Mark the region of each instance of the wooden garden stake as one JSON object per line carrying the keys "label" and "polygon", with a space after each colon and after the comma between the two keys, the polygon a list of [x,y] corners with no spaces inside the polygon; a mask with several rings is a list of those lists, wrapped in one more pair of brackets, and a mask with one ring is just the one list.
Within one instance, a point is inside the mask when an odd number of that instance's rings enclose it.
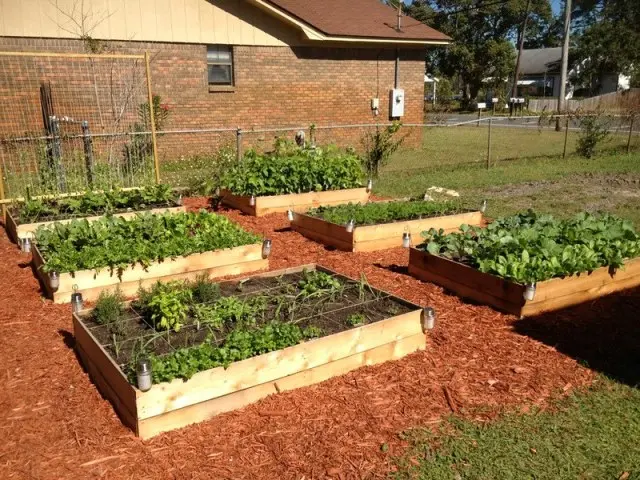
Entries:
{"label": "wooden garden stake", "polygon": [[144,56],[146,73],[148,102],[149,106],[149,115],[151,131],[153,156],[154,160],[155,174],[156,185],[160,183],[160,173],[158,156],[157,151],[156,125],[155,122],[155,114],[153,106],[153,96],[151,82],[150,60],[148,51],[146,51]]}

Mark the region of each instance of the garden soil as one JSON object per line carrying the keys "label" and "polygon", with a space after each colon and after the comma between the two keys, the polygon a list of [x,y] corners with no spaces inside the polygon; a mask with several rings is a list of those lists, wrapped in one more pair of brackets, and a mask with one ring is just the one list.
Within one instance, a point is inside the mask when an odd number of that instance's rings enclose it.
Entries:
{"label": "garden soil", "polygon": [[[359,370],[317,385],[269,397],[258,403],[195,425],[142,441],[122,425],[108,401],[102,398],[74,354],[70,306],[45,301],[29,264],[30,255],[21,253],[3,232],[0,236],[0,319],[4,331],[0,338],[1,379],[0,398],[0,479],[319,479],[384,478],[394,467],[393,459],[404,452],[400,433],[412,427],[432,427],[452,413],[481,421],[490,420],[506,409],[526,411],[547,405],[549,400],[591,383],[596,375],[577,360],[585,350],[599,357],[591,360],[605,371],[609,367],[604,346],[616,351],[613,340],[623,337],[631,349],[638,339],[624,332],[638,310],[638,291],[627,292],[584,307],[546,316],[541,324],[534,319],[525,323],[484,306],[465,303],[434,285],[417,281],[407,274],[408,251],[403,248],[356,254],[332,251],[289,230],[285,213],[256,218],[225,209],[221,212],[248,229],[273,239],[272,270],[315,262],[354,278],[364,273],[372,285],[438,311],[437,327],[428,334],[428,349],[401,360]],[[205,199],[187,199],[191,209],[207,206]],[[588,324],[589,341],[581,341],[581,324]],[[619,305],[632,305],[627,311]]]}

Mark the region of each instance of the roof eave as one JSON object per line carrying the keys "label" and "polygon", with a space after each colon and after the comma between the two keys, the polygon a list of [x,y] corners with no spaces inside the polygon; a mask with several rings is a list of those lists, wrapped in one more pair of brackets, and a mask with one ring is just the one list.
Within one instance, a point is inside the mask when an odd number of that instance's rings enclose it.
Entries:
{"label": "roof eave", "polygon": [[323,42],[373,43],[374,44],[393,44],[416,45],[447,45],[451,43],[451,39],[411,39],[395,38],[373,37],[357,37],[328,35],[316,29],[304,22],[264,0],[250,0],[257,6],[290,24],[300,28],[308,40]]}

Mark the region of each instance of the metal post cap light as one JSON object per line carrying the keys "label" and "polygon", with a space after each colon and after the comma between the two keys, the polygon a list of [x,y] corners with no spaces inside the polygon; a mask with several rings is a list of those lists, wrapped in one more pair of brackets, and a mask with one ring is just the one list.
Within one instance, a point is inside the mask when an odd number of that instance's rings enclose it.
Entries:
{"label": "metal post cap light", "polygon": [[485,213],[487,208],[487,203],[488,203],[486,199],[481,202],[480,211],[481,213]]}
{"label": "metal post cap light", "polygon": [[371,192],[373,187],[373,181],[372,179],[368,179],[367,186],[366,188],[367,192]]}
{"label": "metal post cap light", "polygon": [[78,313],[84,309],[83,297],[81,293],[76,291],[74,291],[71,295],[72,312],[74,313]]}
{"label": "metal post cap light", "polygon": [[256,205],[256,198],[253,194],[250,198],[249,203],[251,207],[252,205],[252,207]]}
{"label": "metal post cap light", "polygon": [[348,233],[352,233],[354,229],[355,225],[355,221],[354,219],[350,219],[347,223],[346,226],[346,230]]}
{"label": "metal post cap light", "polygon": [[272,242],[270,239],[266,239],[263,241],[262,248],[262,257],[265,258],[269,257],[270,254],[272,249]]}
{"label": "metal post cap light", "polygon": [[26,253],[30,253],[31,251],[31,239],[28,237],[26,237],[22,239],[21,245],[22,251]]}
{"label": "metal post cap light", "polygon": [[435,328],[436,319],[436,315],[435,310],[431,307],[425,307],[422,312],[422,326],[424,331],[431,330]]}
{"label": "metal post cap light", "polygon": [[411,245],[411,236],[410,232],[405,232],[403,233],[402,246],[405,248],[409,248]]}
{"label": "metal post cap light", "polygon": [[287,216],[289,221],[293,221],[294,219],[294,213],[290,208],[287,212]]}
{"label": "metal post cap light", "polygon": [[531,283],[526,285],[525,284],[525,289],[523,293],[523,297],[526,301],[530,301],[534,300],[536,291],[536,285],[535,283]]}
{"label": "metal post cap light", "polygon": [[59,276],[57,272],[54,271],[49,273],[49,281],[50,287],[53,291],[57,291],[60,285],[60,280]]}
{"label": "metal post cap light", "polygon": [[150,390],[152,386],[152,369],[150,360],[146,358],[142,358],[138,360],[136,367],[138,389],[144,392]]}

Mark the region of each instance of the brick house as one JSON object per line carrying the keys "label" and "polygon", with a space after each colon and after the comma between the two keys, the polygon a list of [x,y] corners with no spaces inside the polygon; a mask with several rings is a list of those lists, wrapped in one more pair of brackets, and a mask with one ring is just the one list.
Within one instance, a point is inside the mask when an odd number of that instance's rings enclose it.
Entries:
{"label": "brick house", "polygon": [[[87,0],[34,0],[27,2],[0,0],[0,51],[75,52],[150,53],[153,92],[161,96],[169,111],[164,130],[236,127],[247,129],[309,125],[323,126],[383,122],[390,120],[390,91],[395,87],[404,90],[404,111],[400,119],[406,123],[421,123],[423,118],[424,59],[427,47],[446,45],[450,38],[412,19],[403,17],[398,31],[396,11],[377,0]],[[113,84],[134,68],[124,60],[118,69],[89,67],[86,59],[0,56],[0,104],[12,106],[0,111],[0,136],[43,129],[40,92],[41,83],[50,81],[55,113],[90,120],[95,130],[108,132],[103,116],[113,109]],[[185,138],[168,135],[161,139],[165,155],[174,155],[174,147],[185,147]],[[211,139],[199,136],[201,143],[210,145]],[[105,92],[107,82],[111,82],[111,94]],[[379,99],[378,109],[374,109],[373,99]],[[335,131],[325,137],[344,135]],[[141,76],[137,82],[144,87]]]}

